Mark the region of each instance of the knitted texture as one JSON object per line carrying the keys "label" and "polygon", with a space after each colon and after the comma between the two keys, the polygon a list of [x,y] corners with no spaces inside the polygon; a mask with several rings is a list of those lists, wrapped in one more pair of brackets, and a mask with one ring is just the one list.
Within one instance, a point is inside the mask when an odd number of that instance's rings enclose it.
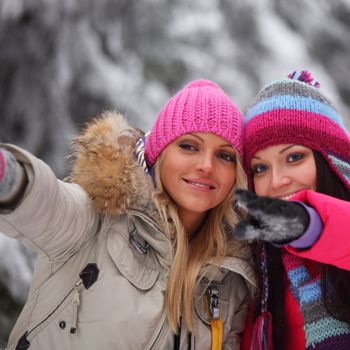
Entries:
{"label": "knitted texture", "polygon": [[180,136],[187,133],[196,132],[200,132],[213,133],[225,139],[237,149],[241,157],[243,156],[242,136],[243,124],[243,116],[237,107],[225,93],[214,83],[208,80],[198,80],[191,82],[187,85],[168,101],[164,107],[160,112],[150,133],[146,141],[145,152],[145,156],[148,166],[153,166],[161,152],[167,145]]}
{"label": "knitted texture", "polygon": [[319,277],[313,279],[308,271],[301,258],[285,252],[282,257],[284,266],[287,272],[288,279],[289,279],[292,292],[299,304],[304,322],[304,328],[306,339],[306,349],[315,349],[319,350],[324,349],[338,350],[336,349],[350,349],[350,328],[347,323],[339,321],[329,315],[324,305],[321,292],[320,279]]}
{"label": "knitted texture", "polygon": [[[245,134],[244,138],[245,154],[245,163],[246,169],[250,169],[250,163],[253,156],[259,151],[273,145],[290,143],[299,144],[320,152],[325,158],[332,169],[350,191],[350,139],[340,116],[330,101],[316,88],[320,85],[313,79],[307,71],[292,73],[289,79],[279,80],[268,85],[259,92],[248,109],[245,121]],[[252,179],[249,171],[247,171],[250,184]]]}

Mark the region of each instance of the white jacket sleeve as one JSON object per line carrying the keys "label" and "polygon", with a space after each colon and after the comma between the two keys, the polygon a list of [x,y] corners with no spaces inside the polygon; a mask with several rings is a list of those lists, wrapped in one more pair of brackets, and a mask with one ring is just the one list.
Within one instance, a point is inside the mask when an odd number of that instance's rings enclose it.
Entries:
{"label": "white jacket sleeve", "polygon": [[95,234],[99,225],[99,215],[94,211],[90,200],[87,194],[80,186],[58,180],[52,171],[45,163],[29,153],[15,146],[5,144],[1,146],[13,153],[17,160],[23,164],[28,177],[28,183],[25,193],[15,209],[11,210],[2,209],[0,213],[0,232],[17,239],[29,248],[53,261],[64,260],[75,253],[83,244]]}

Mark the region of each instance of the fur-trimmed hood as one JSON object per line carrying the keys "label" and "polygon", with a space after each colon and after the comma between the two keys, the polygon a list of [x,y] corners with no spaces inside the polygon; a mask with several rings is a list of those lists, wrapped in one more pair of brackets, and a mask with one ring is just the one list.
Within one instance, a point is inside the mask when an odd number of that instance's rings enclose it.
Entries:
{"label": "fur-trimmed hood", "polygon": [[141,131],[130,126],[121,114],[113,112],[104,112],[87,125],[80,135],[74,138],[71,157],[72,163],[72,172],[68,181],[76,183],[86,190],[90,197],[97,212],[113,215],[122,214],[131,209],[144,210],[151,205],[151,194],[153,187],[152,179],[139,164],[135,154],[135,144],[142,135]]}

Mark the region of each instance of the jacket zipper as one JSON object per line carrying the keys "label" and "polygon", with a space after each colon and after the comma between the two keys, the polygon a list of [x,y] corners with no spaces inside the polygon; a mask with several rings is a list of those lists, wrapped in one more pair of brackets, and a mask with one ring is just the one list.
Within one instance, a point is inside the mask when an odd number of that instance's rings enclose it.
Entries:
{"label": "jacket zipper", "polygon": [[78,321],[78,311],[80,303],[80,292],[79,287],[83,284],[83,280],[80,278],[76,283],[73,289],[74,290],[73,299],[73,319],[72,326],[70,330],[71,335],[72,334],[75,334],[77,329]]}
{"label": "jacket zipper", "polygon": [[[36,329],[52,316],[60,307],[64,302],[71,294],[74,290],[75,291],[80,294],[80,290],[79,292],[78,288],[83,282],[81,278],[75,283],[75,285],[74,286],[63,299],[53,311],[38,324],[33,328],[29,331],[27,332],[26,337],[26,338]],[[78,306],[79,306],[79,299],[77,307]],[[71,329],[71,334],[72,332],[72,327]],[[77,316],[76,314],[76,318],[77,320]],[[73,321],[73,325],[75,324]],[[73,302],[74,304],[74,299]]]}

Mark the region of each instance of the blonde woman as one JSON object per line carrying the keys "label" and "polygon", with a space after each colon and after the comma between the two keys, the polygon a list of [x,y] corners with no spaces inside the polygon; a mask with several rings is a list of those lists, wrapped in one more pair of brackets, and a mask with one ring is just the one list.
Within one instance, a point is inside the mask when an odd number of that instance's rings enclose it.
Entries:
{"label": "blonde woman", "polygon": [[239,349],[241,333],[244,327],[250,293],[254,288],[254,276],[245,244],[233,240],[232,229],[239,220],[232,207],[234,189],[246,187],[245,176],[241,167],[242,147],[242,114],[215,82],[199,80],[188,84],[166,103],[147,137],[128,125],[121,115],[106,113],[91,123],[80,136],[76,137],[70,183],[57,180],[50,169],[41,161],[25,151],[12,145],[2,145],[0,156],[1,165],[0,194],[2,213],[0,220],[0,231],[19,240],[39,254],[37,264],[27,302],[11,334],[7,349],[82,349],[86,350],[133,349]]}

